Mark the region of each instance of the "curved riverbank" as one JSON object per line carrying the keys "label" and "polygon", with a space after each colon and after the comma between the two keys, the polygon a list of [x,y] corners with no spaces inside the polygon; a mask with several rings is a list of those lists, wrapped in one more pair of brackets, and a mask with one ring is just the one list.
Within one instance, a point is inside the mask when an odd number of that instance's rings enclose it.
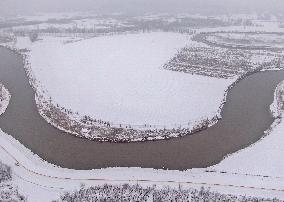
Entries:
{"label": "curved riverbank", "polygon": [[275,118],[282,118],[283,113],[284,109],[284,79],[282,82],[277,85],[274,95],[274,101],[271,105],[270,108],[272,113]]}
{"label": "curved riverbank", "polygon": [[125,167],[166,168],[178,170],[200,167],[206,167],[217,163],[222,160],[224,156],[239,150],[259,140],[264,134],[263,132],[271,125],[274,120],[270,113],[269,106],[273,100],[274,89],[284,79],[284,71],[275,71],[261,72],[250,76],[235,85],[228,94],[227,98],[227,102],[224,106],[222,113],[223,119],[213,126],[206,130],[199,132],[194,135],[181,138],[154,142],[121,144],[119,143],[102,143],[94,142],[74,137],[62,132],[48,124],[38,113],[34,97],[34,91],[30,86],[23,67],[22,58],[7,49],[1,48],[0,51],[1,58],[0,65],[0,79],[9,90],[13,96],[8,109],[0,118],[0,126],[2,130],[11,135],[42,158],[54,164],[64,167],[78,169],[87,169],[113,167]]}

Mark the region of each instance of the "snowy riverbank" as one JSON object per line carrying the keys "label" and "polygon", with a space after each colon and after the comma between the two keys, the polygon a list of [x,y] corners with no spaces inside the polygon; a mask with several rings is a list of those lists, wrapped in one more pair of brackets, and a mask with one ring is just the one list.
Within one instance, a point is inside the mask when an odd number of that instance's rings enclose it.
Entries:
{"label": "snowy riverbank", "polygon": [[0,83],[0,115],[2,115],[6,110],[9,104],[9,103],[11,96],[9,92],[4,86],[4,85]]}

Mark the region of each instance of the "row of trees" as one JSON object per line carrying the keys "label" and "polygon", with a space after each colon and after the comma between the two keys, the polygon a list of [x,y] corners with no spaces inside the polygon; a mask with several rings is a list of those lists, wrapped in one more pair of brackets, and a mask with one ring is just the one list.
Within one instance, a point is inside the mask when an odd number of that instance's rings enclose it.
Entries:
{"label": "row of trees", "polygon": [[229,78],[234,76],[239,75],[254,68],[251,61],[251,56],[250,52],[241,50],[233,49],[209,47],[185,47],[178,52],[169,62],[164,65],[164,68],[170,70],[201,75],[213,77],[224,78]]}
{"label": "row of trees", "polygon": [[5,165],[0,162],[0,183],[4,182],[5,181],[11,180],[12,178],[11,172],[11,168],[6,165]]}
{"label": "row of trees", "polygon": [[202,187],[199,190],[195,189],[184,189],[180,186],[176,189],[168,187],[163,188],[159,190],[156,186],[150,187],[143,187],[139,185],[131,185],[127,184],[119,185],[108,185],[106,184],[102,186],[96,186],[87,188],[83,185],[79,190],[72,192],[67,192],[61,196],[59,200],[53,202],[77,202],[81,201],[90,202],[88,201],[97,202],[114,202],[118,201],[123,202],[145,202],[149,201],[158,202],[190,202],[188,201],[197,202],[222,202],[226,201],[235,202],[279,202],[281,201],[277,199],[269,199],[252,197],[231,195],[222,194],[217,192],[210,191],[210,189],[206,189]]}
{"label": "row of trees", "polygon": [[58,21],[46,21],[50,24],[48,26],[40,27],[41,23],[35,24],[31,27],[19,26],[21,27],[16,26],[7,28],[5,30],[16,35],[24,35],[29,34],[32,42],[37,39],[36,33],[55,34],[98,34],[100,35],[114,33],[137,32],[147,32],[155,30],[157,31],[161,30],[164,31],[169,32],[192,33],[191,28],[210,27],[216,27],[223,26],[236,25],[251,24],[249,20],[236,19],[225,20],[214,18],[198,18],[187,16],[180,17],[174,16],[161,16],[158,18],[122,18],[120,19],[117,15],[116,18],[111,18],[117,22],[113,23],[109,23],[105,21],[100,22],[102,23],[94,24],[91,22],[87,25],[82,24],[72,21],[72,19],[66,19],[66,21],[61,22],[63,26],[57,25]]}

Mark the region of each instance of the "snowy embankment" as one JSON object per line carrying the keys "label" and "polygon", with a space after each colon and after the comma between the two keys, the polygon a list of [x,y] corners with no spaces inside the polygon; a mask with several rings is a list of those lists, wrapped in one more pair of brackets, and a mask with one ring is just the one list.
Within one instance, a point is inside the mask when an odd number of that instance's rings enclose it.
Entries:
{"label": "snowy embankment", "polygon": [[178,50],[186,45],[191,45],[187,35],[172,33],[146,33],[99,37],[74,42],[69,38],[45,37],[41,40],[31,43],[28,38],[18,38],[16,48],[30,50],[25,53],[26,57],[26,68],[32,84],[38,93],[36,98],[40,114],[50,123],[60,129],[81,137],[104,141],[140,141],[183,136],[209,126],[216,122],[220,114],[220,107],[224,101],[224,94],[229,85],[234,82],[234,79],[219,79],[164,70],[163,66]]}
{"label": "snowy embankment", "polygon": [[277,87],[274,94],[274,101],[271,105],[270,108],[274,117],[277,118],[282,119],[284,108],[284,81],[277,86]]}
{"label": "snowy embankment", "polygon": [[6,110],[9,104],[9,103],[11,96],[9,92],[4,86],[4,85],[0,83],[0,115],[2,115]]}

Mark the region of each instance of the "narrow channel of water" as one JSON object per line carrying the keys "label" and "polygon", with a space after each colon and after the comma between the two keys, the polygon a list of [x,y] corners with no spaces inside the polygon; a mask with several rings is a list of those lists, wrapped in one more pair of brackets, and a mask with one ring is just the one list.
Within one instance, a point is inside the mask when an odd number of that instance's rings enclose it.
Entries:
{"label": "narrow channel of water", "polygon": [[268,106],[272,103],[274,91],[278,83],[284,80],[284,71],[273,71],[258,73],[247,78],[240,82],[229,92],[227,100],[222,113],[223,119],[207,130],[186,137],[153,142],[137,143],[100,143],[74,137],[59,130],[48,124],[38,113],[34,98],[34,91],[29,85],[22,63],[21,58],[12,52],[4,48],[0,48],[0,80],[8,89],[12,95],[11,101],[7,110],[0,118],[0,128],[7,133],[11,135],[23,144],[41,157],[49,162],[63,167],[77,169],[89,169],[111,167],[127,167],[164,168],[181,170],[198,167],[206,167],[217,163],[223,159],[226,155],[248,146],[260,139],[263,135],[265,130],[272,124],[273,120]]}

